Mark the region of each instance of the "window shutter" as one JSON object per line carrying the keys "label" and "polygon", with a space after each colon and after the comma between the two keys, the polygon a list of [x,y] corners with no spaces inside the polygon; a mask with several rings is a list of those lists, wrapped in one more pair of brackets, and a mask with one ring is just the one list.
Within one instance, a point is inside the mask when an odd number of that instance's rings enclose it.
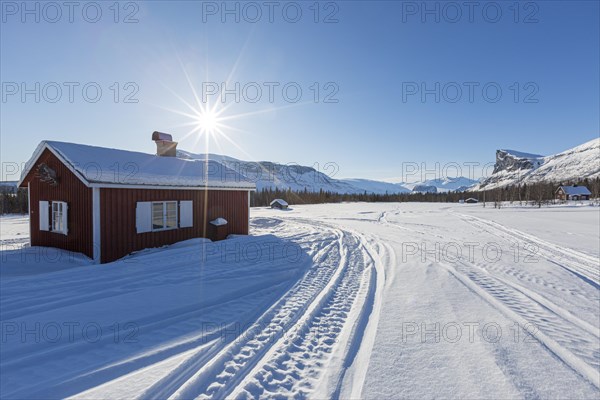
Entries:
{"label": "window shutter", "polygon": [[39,229],[42,231],[49,231],[49,202],[47,201],[39,201]]}
{"label": "window shutter", "polygon": [[62,233],[66,235],[68,235],[68,227],[67,223],[68,219],[68,205],[66,202],[62,202]]}
{"label": "window shutter", "polygon": [[136,228],[138,233],[150,232],[152,229],[152,202],[137,202],[136,207]]}
{"label": "window shutter", "polygon": [[193,227],[193,201],[180,201],[180,208],[179,212],[180,218],[180,228]]}

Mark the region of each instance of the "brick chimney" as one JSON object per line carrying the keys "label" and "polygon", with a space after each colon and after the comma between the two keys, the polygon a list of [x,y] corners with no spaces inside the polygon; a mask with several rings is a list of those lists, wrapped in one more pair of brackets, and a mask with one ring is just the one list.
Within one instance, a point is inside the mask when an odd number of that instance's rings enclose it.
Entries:
{"label": "brick chimney", "polygon": [[152,140],[156,142],[157,148],[157,155],[165,157],[176,157],[177,143],[172,140],[172,135],[165,133],[154,131],[152,135]]}

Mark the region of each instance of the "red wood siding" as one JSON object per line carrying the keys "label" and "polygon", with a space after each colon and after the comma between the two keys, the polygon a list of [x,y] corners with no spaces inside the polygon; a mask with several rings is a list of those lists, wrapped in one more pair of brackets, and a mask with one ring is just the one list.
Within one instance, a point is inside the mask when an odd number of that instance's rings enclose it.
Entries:
{"label": "red wood siding", "polygon": [[208,193],[207,223],[219,217],[225,218],[228,222],[227,234],[248,234],[249,230],[248,221],[249,216],[248,191],[222,191],[209,190]]}
{"label": "red wood siding", "polygon": [[[42,152],[35,165],[24,181],[24,187],[28,181],[30,188],[30,229],[32,246],[39,246],[54,247],[85,254],[89,257],[93,258],[92,221],[92,190],[84,185],[56,156],[46,149]],[[46,231],[39,231],[39,201],[63,201],[68,203],[68,213],[67,217],[68,235]],[[56,172],[59,182],[57,186],[52,186],[39,180],[35,175],[35,169],[39,163],[45,163]]]}
{"label": "red wood siding", "polygon": [[[227,234],[248,234],[248,191],[182,190],[154,189],[124,189],[102,188],[100,192],[101,206],[101,263],[110,262],[122,257],[134,251],[171,244],[176,242],[193,238],[207,236],[209,221],[219,217],[224,217],[228,221]],[[136,230],[136,203],[146,201],[193,200],[193,215],[194,223],[193,227],[156,232],[149,232],[138,234]]]}

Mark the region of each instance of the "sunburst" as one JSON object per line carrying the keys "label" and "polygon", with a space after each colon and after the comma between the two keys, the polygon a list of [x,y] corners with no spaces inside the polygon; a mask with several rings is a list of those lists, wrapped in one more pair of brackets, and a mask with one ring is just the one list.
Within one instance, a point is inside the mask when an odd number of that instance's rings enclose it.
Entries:
{"label": "sunburst", "polygon": [[[248,159],[254,158],[229,136],[233,133],[252,134],[247,131],[231,125],[231,121],[263,114],[275,112],[279,110],[311,104],[310,101],[301,101],[296,103],[275,107],[271,104],[267,107],[258,110],[235,113],[231,112],[230,107],[236,103],[226,104],[223,100],[222,88],[229,87],[239,65],[242,51],[234,65],[220,91],[212,103],[209,98],[202,100],[181,59],[177,57],[183,75],[193,97],[192,101],[187,100],[167,85],[162,85],[171,93],[186,107],[182,110],[158,106],[163,109],[185,117],[188,120],[179,124],[174,128],[187,127],[191,128],[179,141],[193,137],[195,146],[204,138],[205,153],[209,153],[209,143],[214,143],[220,152],[230,153],[230,150],[222,148],[223,140],[234,147]],[[207,75],[206,80],[210,81]]]}

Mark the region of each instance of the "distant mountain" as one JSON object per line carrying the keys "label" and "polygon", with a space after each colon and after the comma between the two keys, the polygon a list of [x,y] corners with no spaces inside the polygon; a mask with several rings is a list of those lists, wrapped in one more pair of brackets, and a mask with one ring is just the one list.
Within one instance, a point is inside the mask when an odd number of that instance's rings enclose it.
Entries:
{"label": "distant mountain", "polygon": [[363,191],[364,192],[378,194],[388,194],[409,193],[411,190],[397,183],[392,183],[373,180],[363,179],[343,179],[341,180]]}
{"label": "distant mountain", "polygon": [[[410,190],[415,191],[414,188],[418,186],[428,187],[427,186],[435,187],[437,193],[456,191],[462,192],[471,188],[480,182],[477,180],[471,179],[464,177],[458,177],[454,178],[438,178],[426,180],[422,182],[404,183],[398,184]],[[430,188],[428,192],[431,192]]]}
{"label": "distant mountain", "polygon": [[[479,182],[465,177],[454,178],[434,179],[422,182],[407,184],[356,178],[348,179],[336,179],[311,167],[292,164],[282,164],[269,161],[248,162],[224,155],[214,154],[197,154],[178,149],[177,156],[182,158],[201,161],[207,158],[220,162],[247,177],[257,185],[257,191],[268,188],[272,189],[317,192],[321,190],[344,194],[391,194],[412,193],[423,191],[430,193],[453,191],[463,191]],[[422,190],[413,190],[416,185],[423,185]]]}
{"label": "distant mountain", "polygon": [[412,191],[415,193],[437,193],[438,191],[436,186],[423,184],[418,184],[413,187]]}
{"label": "distant mountain", "polygon": [[460,191],[464,191],[473,186],[479,183],[479,181],[471,179],[464,177],[459,177],[455,178],[439,178],[435,179],[427,180],[419,184],[429,186],[436,187],[437,192]]}
{"label": "distant mountain", "polygon": [[593,140],[571,149],[554,155],[544,156],[509,150],[497,150],[495,167],[492,174],[472,189],[489,189],[522,183],[547,182],[558,182],[576,180],[586,178],[595,178],[600,176],[600,138]]}
{"label": "distant mountain", "polygon": [[321,190],[326,191],[344,194],[353,194],[364,193],[363,189],[355,186],[343,180],[333,178],[319,171],[312,167],[303,166],[294,164],[282,164],[269,161],[262,161],[252,162],[240,160],[227,156],[215,154],[195,154],[181,150],[177,150],[177,157],[201,161],[207,158],[224,164],[235,171],[240,173],[256,184],[257,190],[272,189],[317,192]]}

